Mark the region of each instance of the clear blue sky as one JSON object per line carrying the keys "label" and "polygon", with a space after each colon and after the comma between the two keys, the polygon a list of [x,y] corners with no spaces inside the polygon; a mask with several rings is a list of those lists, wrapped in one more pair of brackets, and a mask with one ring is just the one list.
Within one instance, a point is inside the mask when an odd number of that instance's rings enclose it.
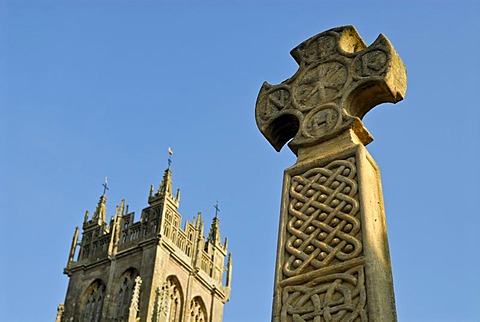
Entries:
{"label": "clear blue sky", "polygon": [[110,180],[107,211],[110,216],[123,197],[137,214],[146,206],[150,183],[158,186],[167,163],[167,146],[173,147],[173,186],[182,190],[181,214],[188,220],[202,210],[208,226],[214,214],[214,203],[219,199],[222,237],[228,236],[234,260],[232,299],[225,307],[225,322],[270,321],[270,317],[282,175],[284,169],[296,161],[288,148],[277,154],[255,127],[254,104],[263,80],[275,85],[293,75],[297,67],[288,52],[303,40],[332,27],[353,24],[367,43],[372,43],[380,32],[388,37],[404,61],[408,72],[408,91],[403,103],[378,106],[363,119],[376,140],[367,147],[382,170],[398,315],[400,321],[480,321],[480,213],[479,209],[480,155],[480,79],[480,5],[475,1],[240,1],[0,1],[0,174],[1,178],[0,273],[3,280],[0,287],[0,321],[54,321],[57,305],[64,300],[68,278],[62,274],[75,226],[81,225],[85,210],[94,211],[106,174]]}

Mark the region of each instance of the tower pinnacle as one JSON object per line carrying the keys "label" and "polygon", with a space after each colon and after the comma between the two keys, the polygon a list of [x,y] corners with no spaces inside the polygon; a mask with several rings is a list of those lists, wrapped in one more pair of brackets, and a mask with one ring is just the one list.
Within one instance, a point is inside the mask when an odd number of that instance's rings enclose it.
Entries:
{"label": "tower pinnacle", "polygon": [[163,179],[157,192],[158,194],[162,194],[171,196],[172,194],[172,185],[171,172],[170,168],[167,168],[164,173]]}
{"label": "tower pinnacle", "polygon": [[164,173],[163,177],[157,192],[153,195],[154,188],[152,184],[149,197],[149,203],[156,202],[163,200],[164,201],[168,199],[173,202],[176,207],[178,207],[180,200],[180,190],[178,189],[175,197],[173,196],[172,181],[172,172],[170,168],[171,166],[171,157],[173,154],[172,148],[168,148],[168,152],[169,156],[168,161],[168,166]]}
{"label": "tower pinnacle", "polygon": [[172,148],[168,147],[168,152],[169,156],[168,161],[168,166],[164,173],[164,175],[161,183],[157,193],[171,196],[172,194],[171,169],[170,171],[171,164],[172,162],[171,157],[173,154]]}
{"label": "tower pinnacle", "polygon": [[220,229],[219,222],[218,213],[220,210],[218,204],[218,200],[214,207],[216,209],[215,212],[215,217],[213,218],[208,238],[208,241],[213,244],[221,244],[220,235]]}
{"label": "tower pinnacle", "polygon": [[98,220],[99,224],[100,223],[106,222],[106,196],[104,193],[100,198],[95,211],[93,215],[92,220]]}

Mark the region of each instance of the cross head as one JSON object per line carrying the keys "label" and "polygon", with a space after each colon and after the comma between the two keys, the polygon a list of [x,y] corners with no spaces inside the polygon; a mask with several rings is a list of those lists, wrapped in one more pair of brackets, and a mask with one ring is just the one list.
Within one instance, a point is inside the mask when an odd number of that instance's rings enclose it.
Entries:
{"label": "cross head", "polygon": [[382,33],[369,47],[365,44],[353,26],[345,26],[328,30],[306,40],[291,51],[293,57],[299,65],[298,71],[290,78],[278,85],[264,83],[257,98],[255,114],[258,128],[278,152],[287,143],[296,155],[299,149],[316,145],[332,138],[349,128],[362,132],[363,143],[367,144],[373,139],[360,121],[366,113],[376,105],[387,102],[395,103],[403,99],[406,91],[406,72],[403,63],[387,38]]}

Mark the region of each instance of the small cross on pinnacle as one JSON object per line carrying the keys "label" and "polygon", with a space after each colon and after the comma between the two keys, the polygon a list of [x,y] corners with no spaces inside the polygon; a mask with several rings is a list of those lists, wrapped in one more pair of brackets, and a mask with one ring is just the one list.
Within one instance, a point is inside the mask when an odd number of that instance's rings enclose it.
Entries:
{"label": "small cross on pinnacle", "polygon": [[169,146],[168,149],[169,156],[168,161],[168,169],[170,169],[171,164],[172,160],[171,162],[171,157],[173,154],[173,152],[171,148]]}
{"label": "small cross on pinnacle", "polygon": [[218,212],[220,212],[218,200],[217,201],[214,207],[215,209],[215,218],[219,217],[218,216]]}
{"label": "small cross on pinnacle", "polygon": [[101,185],[104,187],[103,194],[104,196],[105,194],[107,189],[108,190],[109,190],[108,185],[108,177],[105,177],[105,182]]}

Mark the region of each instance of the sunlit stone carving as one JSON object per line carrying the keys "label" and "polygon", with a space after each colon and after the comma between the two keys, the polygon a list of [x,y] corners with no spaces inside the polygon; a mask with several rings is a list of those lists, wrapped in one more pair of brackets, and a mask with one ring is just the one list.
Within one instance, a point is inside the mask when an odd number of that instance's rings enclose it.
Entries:
{"label": "sunlit stone carving", "polygon": [[403,63],[386,37],[381,34],[371,46],[366,46],[353,26],[346,26],[329,30],[308,39],[290,52],[299,65],[298,71],[290,78],[278,85],[263,84],[256,103],[256,120],[260,130],[278,152],[286,142],[298,158],[296,164],[285,170],[279,235],[272,322],[337,321],[396,321],[396,313],[380,177],[377,165],[364,146],[373,140],[360,119],[377,104],[388,102],[395,103],[403,99],[406,91],[406,72]]}

